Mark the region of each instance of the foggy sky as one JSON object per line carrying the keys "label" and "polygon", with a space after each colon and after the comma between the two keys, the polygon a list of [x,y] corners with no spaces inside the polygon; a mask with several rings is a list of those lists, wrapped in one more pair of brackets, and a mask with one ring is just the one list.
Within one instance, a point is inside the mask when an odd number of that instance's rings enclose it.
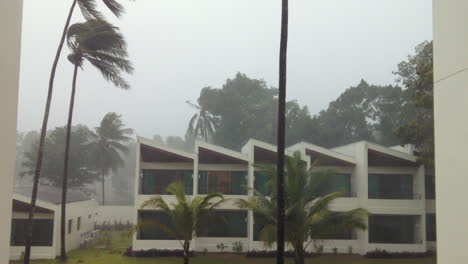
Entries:
{"label": "foggy sky", "polygon": [[[130,57],[135,67],[135,74],[127,78],[133,87],[127,92],[111,86],[89,64],[85,64],[85,70],[78,73],[75,113],[73,122],[95,127],[106,113],[113,111],[122,114],[125,124],[135,129],[138,135],[150,137],[154,134],[184,136],[189,118],[195,111],[184,102],[188,100],[195,101],[204,86],[221,87],[227,78],[232,78],[239,71],[253,78],[262,78],[271,86],[277,86],[281,0],[144,0],[130,1],[122,0],[128,12],[121,20],[114,19],[111,14],[105,12],[110,21],[120,27],[128,41]],[[287,97],[307,106],[313,114],[323,109],[346,89],[364,79],[370,83],[383,85],[395,83],[394,71],[398,63],[414,52],[414,47],[423,41],[432,39],[432,0],[291,0],[290,5],[290,23]],[[39,129],[42,121],[50,69],[71,0],[24,0],[23,30],[18,127],[20,131]],[[66,123],[73,67],[66,59],[69,49],[65,46],[57,73],[49,129]],[[75,12],[73,22],[83,21],[80,12]]]}

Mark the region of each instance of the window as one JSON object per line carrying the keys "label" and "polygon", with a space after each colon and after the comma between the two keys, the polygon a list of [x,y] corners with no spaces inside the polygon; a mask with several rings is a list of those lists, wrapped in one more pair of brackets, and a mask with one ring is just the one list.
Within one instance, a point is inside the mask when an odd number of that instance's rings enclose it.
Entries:
{"label": "window", "polygon": [[436,241],[437,237],[436,230],[436,215],[434,214],[427,214],[426,217],[426,240],[429,241]]}
{"label": "window", "polygon": [[323,196],[335,192],[339,191],[342,192],[345,197],[350,197],[351,195],[351,175],[349,174],[334,174],[336,175],[332,175],[325,180],[321,185],[319,193]]}
{"label": "window", "polygon": [[185,187],[185,193],[189,195],[193,194],[193,171],[189,170],[143,170],[143,176],[141,182],[141,194],[167,194],[167,187],[171,184],[175,182],[179,183],[183,183]]}
{"label": "window", "polygon": [[[330,224],[326,231],[328,232],[320,234],[316,237],[312,237],[312,239],[327,240],[351,240],[356,239],[356,237],[354,233],[354,230],[350,229],[336,228],[338,227],[340,222],[340,218],[337,218],[343,213],[340,213],[336,212],[331,214]],[[325,231],[321,229],[317,231]]]}
{"label": "window", "polygon": [[435,176],[433,175],[425,175],[425,191],[426,199],[435,199]]}
{"label": "window", "polygon": [[[53,242],[53,220],[49,219],[35,219],[33,223],[33,233],[32,246],[52,246]],[[12,219],[11,237],[10,244],[12,246],[25,246],[25,241],[28,224],[28,219]]]}
{"label": "window", "polygon": [[139,222],[140,226],[138,234],[138,240],[172,240],[177,239],[172,236],[162,229],[161,226],[166,226],[171,228],[173,224],[170,217],[164,213],[159,211],[139,211]]}
{"label": "window", "polygon": [[246,187],[247,183],[246,178],[247,172],[243,171],[201,171],[198,184],[198,192],[201,194],[205,194],[217,192],[225,194],[240,195],[247,194],[247,189]]}
{"label": "window", "polygon": [[68,222],[68,234],[71,234],[72,230],[72,226],[73,222],[72,219],[69,219]]}
{"label": "window", "polygon": [[77,231],[80,231],[81,225],[81,217],[78,217],[77,220]]}
{"label": "window", "polygon": [[369,217],[369,243],[397,244],[415,244],[415,229],[416,224],[417,216],[409,215],[373,215]]}
{"label": "window", "polygon": [[247,237],[247,210],[217,210],[212,212],[208,220],[206,227],[210,227],[200,230],[200,237],[234,237],[238,238],[243,237]]}
{"label": "window", "polygon": [[262,230],[268,222],[266,218],[262,215],[257,213],[254,213],[254,217],[253,236],[253,240],[256,241],[260,241],[261,239],[260,234]]}
{"label": "window", "polygon": [[368,193],[369,199],[414,199],[415,197],[413,194],[413,176],[406,174],[370,174],[368,180]]}
{"label": "window", "polygon": [[263,172],[261,171],[255,171],[254,176],[254,189],[260,193],[264,195],[269,195],[270,193],[270,188],[269,183],[270,177]]}

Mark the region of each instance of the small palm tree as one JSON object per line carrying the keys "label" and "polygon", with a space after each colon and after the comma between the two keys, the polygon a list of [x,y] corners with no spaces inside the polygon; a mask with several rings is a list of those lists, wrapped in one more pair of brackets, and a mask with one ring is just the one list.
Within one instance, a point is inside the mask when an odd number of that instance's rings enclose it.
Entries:
{"label": "small palm tree", "polygon": [[132,134],[133,130],[129,128],[126,128],[121,119],[121,115],[112,112],[105,115],[100,124],[100,126],[95,128],[95,133],[92,134],[93,138],[93,161],[100,173],[101,178],[102,200],[102,204],[105,205],[105,177],[111,172],[123,167],[125,162],[122,156],[128,153],[129,147],[123,143],[130,141],[131,139],[128,135]]}
{"label": "small palm tree", "polygon": [[225,201],[223,195],[216,193],[209,194],[205,196],[197,196],[191,199],[187,198],[184,189],[184,185],[179,183],[174,183],[168,186],[167,191],[170,194],[175,195],[177,203],[173,204],[167,204],[161,196],[156,196],[145,202],[141,205],[141,208],[150,208],[159,210],[171,218],[172,223],[171,227],[155,221],[153,221],[146,223],[140,223],[140,226],[136,226],[136,229],[140,228],[146,225],[153,225],[161,229],[169,235],[178,240],[183,248],[184,256],[184,264],[189,264],[189,254],[191,241],[196,237],[198,233],[206,227],[205,222],[213,210]]}
{"label": "small palm tree", "polygon": [[210,113],[199,103],[198,105],[188,101],[185,102],[197,110],[197,111],[190,120],[187,132],[190,135],[195,139],[199,136],[207,142],[210,137],[214,135],[215,130],[217,121],[215,116]]}
{"label": "small palm tree", "polygon": [[[331,212],[328,208],[329,204],[335,199],[343,195],[339,192],[334,192],[324,196],[320,196],[320,188],[325,180],[334,173],[330,170],[317,171],[312,168],[307,170],[305,162],[303,162],[299,153],[295,153],[292,157],[286,157],[284,174],[285,178],[285,241],[291,244],[294,250],[295,254],[294,260],[296,264],[304,264],[304,251],[312,241],[323,238],[331,233],[351,230],[355,228],[362,229],[366,228],[364,217],[368,214],[364,209],[357,209],[342,213],[337,213]],[[269,245],[277,241],[277,226],[278,222],[277,213],[278,209],[277,204],[278,195],[277,194],[276,167],[269,166],[264,168],[264,173],[270,177],[269,185],[271,196],[269,197],[265,196],[258,192],[256,196],[251,197],[247,199],[239,199],[235,201],[239,208],[252,210],[264,218],[267,223],[260,231],[260,238]]]}
{"label": "small palm tree", "polygon": [[129,84],[121,76],[121,72],[132,73],[133,69],[131,62],[127,59],[126,42],[123,36],[116,27],[105,21],[92,19],[82,23],[77,23],[70,26],[67,36],[67,43],[72,52],[68,57],[69,61],[74,65],[72,88],[69,109],[67,127],[67,133],[65,145],[63,182],[62,189],[61,249],[61,259],[63,262],[66,258],[65,241],[65,228],[66,200],[68,169],[68,165],[70,146],[70,139],[75,97],[78,68],[83,68],[83,64],[85,60],[98,69],[106,80],[110,81],[116,86],[123,89],[130,89]]}
{"label": "small palm tree", "polygon": [[[51,103],[52,101],[53,89],[56,71],[65,40],[66,34],[69,27],[72,16],[77,3],[84,17],[88,19],[94,18],[97,19],[103,19],[102,15],[96,8],[95,0],[73,0],[63,29],[61,38],[56,52],[51,71],[49,80],[47,96],[44,114],[38,148],[33,179],[33,188],[31,198],[31,207],[28,218],[29,223],[27,233],[25,251],[24,264],[30,264],[30,259],[31,245],[33,233],[33,217],[35,213],[39,179],[41,174],[44,149]],[[103,2],[115,16],[119,17],[124,11],[124,7],[115,0],[102,0]]]}

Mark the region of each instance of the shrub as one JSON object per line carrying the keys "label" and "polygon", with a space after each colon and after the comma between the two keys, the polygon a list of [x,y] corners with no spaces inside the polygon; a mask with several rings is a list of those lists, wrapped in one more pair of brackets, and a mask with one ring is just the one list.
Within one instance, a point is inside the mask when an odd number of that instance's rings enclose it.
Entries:
{"label": "shrub", "polygon": [[350,246],[348,248],[348,254],[353,254],[353,248],[354,247]]}
{"label": "shrub", "polygon": [[388,252],[385,250],[376,249],[376,250],[365,253],[365,257],[370,258],[390,259],[393,258],[421,258],[428,257],[433,255],[433,252],[428,251],[428,252],[419,253],[415,252]]}
{"label": "shrub", "polygon": [[237,254],[238,254],[242,253],[243,249],[243,245],[242,241],[235,241],[234,243],[233,241],[232,247],[233,251]]}
{"label": "shrub", "polygon": [[[253,258],[272,258],[276,257],[276,251],[274,250],[255,250],[253,251],[249,251],[246,253],[246,257]],[[317,254],[312,252],[304,252],[304,257],[309,258],[318,256],[317,255]],[[294,251],[290,250],[289,251],[285,251],[285,257],[294,257]]]}
{"label": "shrub", "polygon": [[332,250],[333,254],[336,254],[334,255],[338,254],[338,248],[336,247],[335,246]]}
{"label": "shrub", "polygon": [[228,246],[223,243],[220,243],[216,245],[216,248],[220,250],[222,252],[224,252],[225,249],[229,247],[230,246]]}
{"label": "shrub", "polygon": [[[123,254],[124,256],[131,257],[183,257],[184,253],[182,249],[161,249],[139,250],[133,250],[130,246]],[[190,250],[189,255],[191,257],[195,256],[195,252],[191,251]]]}

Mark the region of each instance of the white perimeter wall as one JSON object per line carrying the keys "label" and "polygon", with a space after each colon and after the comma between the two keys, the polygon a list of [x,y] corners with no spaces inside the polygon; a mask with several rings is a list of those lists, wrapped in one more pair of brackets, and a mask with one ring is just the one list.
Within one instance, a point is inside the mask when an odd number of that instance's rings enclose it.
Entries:
{"label": "white perimeter wall", "polygon": [[13,179],[14,173],[16,134],[17,106],[18,96],[20,56],[21,32],[22,0],[10,0],[6,1],[2,0],[0,3],[0,34],[2,35],[0,43],[0,116],[1,131],[0,166],[0,180],[1,178],[0,190],[0,264],[8,263],[9,253],[10,235]]}
{"label": "white perimeter wall", "polygon": [[468,177],[466,168],[468,163],[468,109],[467,105],[468,91],[468,71],[464,70],[468,65],[468,0],[434,0],[434,77],[435,85],[434,92],[435,100],[434,104],[435,114],[435,145],[437,213],[437,235],[438,263],[468,263],[467,239],[468,235],[468,214],[467,195]]}

